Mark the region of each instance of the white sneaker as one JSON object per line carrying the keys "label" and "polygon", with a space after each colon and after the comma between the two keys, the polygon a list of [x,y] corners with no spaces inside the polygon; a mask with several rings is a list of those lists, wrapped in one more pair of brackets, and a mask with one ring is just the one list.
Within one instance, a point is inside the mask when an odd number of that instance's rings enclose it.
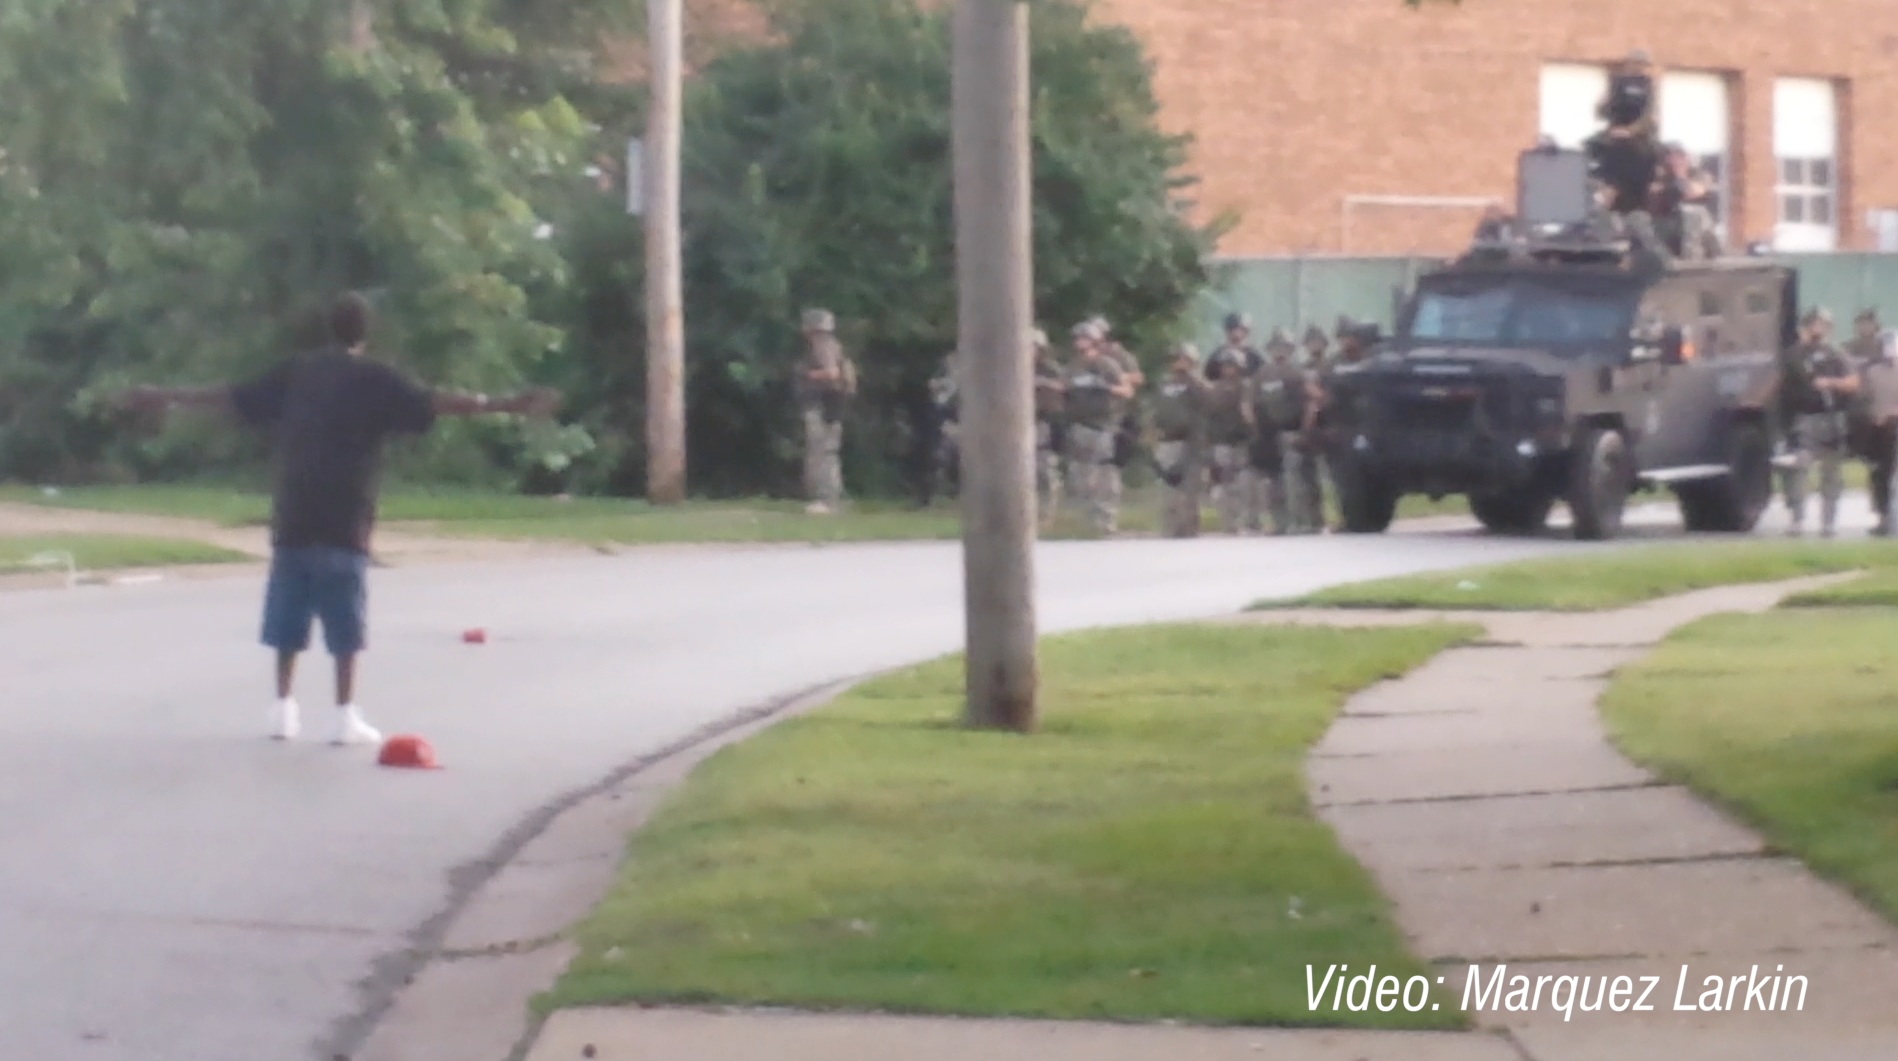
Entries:
{"label": "white sneaker", "polygon": [[300,715],[298,703],[292,698],[283,698],[272,707],[270,737],[276,740],[294,740],[300,733]]}
{"label": "white sneaker", "polygon": [[339,746],[381,744],[383,739],[381,732],[365,722],[357,708],[353,706],[338,708],[336,728],[331,743]]}

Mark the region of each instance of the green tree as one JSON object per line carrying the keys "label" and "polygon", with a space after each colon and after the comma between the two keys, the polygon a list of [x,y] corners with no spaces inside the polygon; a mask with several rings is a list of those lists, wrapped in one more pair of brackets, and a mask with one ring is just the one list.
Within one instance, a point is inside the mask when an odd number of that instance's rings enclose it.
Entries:
{"label": "green tree", "polygon": [[[244,372],[304,340],[310,315],[339,287],[375,292],[384,314],[379,343],[415,371],[446,382],[500,389],[531,375],[561,341],[560,324],[541,310],[568,281],[565,262],[535,205],[575,181],[603,132],[579,107],[611,109],[587,60],[615,5],[599,0],[530,4],[517,0],[101,0],[80,4],[33,0],[7,5],[0,24],[0,374],[0,475],[76,475],[113,466],[163,475],[234,462],[255,446],[187,426],[150,440],[117,431],[91,397],[136,377],[221,378]],[[460,424],[433,437],[420,460],[435,471],[477,476],[524,445],[510,428]],[[373,33],[359,40],[354,15]]]}
{"label": "green tree", "polygon": [[[950,36],[946,6],[903,0],[791,0],[773,6],[771,42],[726,52],[701,70],[687,90],[684,165],[691,463],[696,488],[724,493],[794,489],[798,441],[788,387],[801,348],[796,319],[806,305],[832,308],[863,373],[852,415],[848,467],[858,490],[894,490],[911,425],[927,406],[927,381],[956,340],[950,106]],[[1108,314],[1133,348],[1152,356],[1174,335],[1206,276],[1204,263],[1218,230],[1193,224],[1181,203],[1187,140],[1161,133],[1149,75],[1138,41],[1124,28],[1089,23],[1082,3],[1048,0],[1033,5],[1035,239],[1038,311],[1058,343],[1070,324],[1096,312]],[[630,464],[638,462],[638,373],[615,374],[602,396],[614,411],[600,423],[631,443],[616,451]],[[636,312],[616,323],[636,330]]]}

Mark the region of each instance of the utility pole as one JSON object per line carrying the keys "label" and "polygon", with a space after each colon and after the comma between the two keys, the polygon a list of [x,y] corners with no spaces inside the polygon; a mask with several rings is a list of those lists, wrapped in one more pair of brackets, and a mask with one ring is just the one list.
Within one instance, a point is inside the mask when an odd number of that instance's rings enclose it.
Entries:
{"label": "utility pole", "polygon": [[683,502],[686,492],[684,328],[683,319],[680,208],[680,153],[682,122],[682,0],[647,0],[649,41],[651,52],[648,127],[644,144],[647,350],[646,430],[648,499],[657,505]]}
{"label": "utility pole", "polygon": [[1028,350],[1033,319],[1030,161],[1028,11],[1020,0],[957,0],[954,23],[953,135],[960,357],[966,399],[962,404],[967,720],[972,727],[1030,732],[1037,726],[1037,669],[1033,563],[1037,524],[1034,461],[1033,372]]}

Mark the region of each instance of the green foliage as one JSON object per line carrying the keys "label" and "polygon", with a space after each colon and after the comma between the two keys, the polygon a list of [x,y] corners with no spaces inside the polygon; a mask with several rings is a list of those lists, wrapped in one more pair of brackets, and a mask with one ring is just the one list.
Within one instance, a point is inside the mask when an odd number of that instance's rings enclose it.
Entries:
{"label": "green foliage", "polygon": [[[861,394],[852,409],[846,464],[860,490],[888,490],[927,401],[926,382],[956,341],[950,107],[950,35],[946,8],[904,0],[791,0],[773,7],[773,43],[726,53],[703,70],[687,94],[684,171],[694,479],[714,491],[782,490],[795,484],[796,439],[788,376],[799,353],[798,312],[815,304],[835,311],[843,340],[862,366]],[[1172,336],[1207,277],[1203,263],[1218,233],[1190,223],[1179,201],[1186,142],[1159,132],[1149,74],[1137,42],[1127,30],[1087,23],[1083,4],[1051,0],[1033,6],[1035,237],[1038,310],[1054,334],[1092,312],[1108,313],[1132,348],[1152,352]]]}
{"label": "green foliage", "polygon": [[[132,381],[208,382],[240,376],[315,338],[316,312],[341,287],[368,290],[379,306],[378,354],[435,383],[497,391],[532,381],[568,391],[569,424],[545,430],[504,423],[453,423],[405,453],[404,477],[485,484],[523,476],[546,490],[637,492],[643,485],[642,243],[638,222],[586,172],[619,159],[626,132],[639,128],[640,93],[603,86],[592,57],[638,6],[607,0],[13,0],[0,10],[0,478],[185,478],[255,465],[258,445],[215,424],[182,420],[156,435],[119,420],[100,399]],[[781,491],[794,485],[798,439],[788,388],[799,309],[817,303],[835,310],[863,372],[848,461],[859,491],[891,488],[934,367],[955,342],[948,24],[943,6],[908,0],[782,0],[770,6],[773,34],[711,59],[688,89],[684,167],[692,473],[702,493]],[[1151,353],[1173,335],[1206,277],[1202,261],[1216,234],[1184,218],[1184,141],[1158,132],[1148,68],[1128,31],[1088,24],[1077,0],[1034,5],[1036,240],[1039,310],[1053,332],[1094,311],[1109,314],[1134,348]]]}
{"label": "green foliage", "polygon": [[1453,1003],[1423,1014],[1314,1012],[1306,996],[1305,964],[1337,962],[1409,976],[1419,970],[1374,883],[1310,809],[1303,764],[1351,691],[1406,671],[1477,632],[1468,626],[1425,625],[1373,632],[1176,625],[1053,638],[1042,647],[1044,733],[1030,740],[962,729],[963,661],[941,660],[871,680],[828,706],[724,750],[701,766],[637,835],[618,886],[573,934],[582,951],[540,1008],[630,1003],[770,1005],[815,1010],[1210,1024],[1455,1028],[1466,1022]]}
{"label": "green foliage", "polygon": [[[374,32],[368,48],[352,39],[352,5],[314,0],[107,0],[103,2],[10,4],[0,28],[0,266],[0,472],[23,476],[77,476],[109,465],[156,475],[249,454],[255,444],[190,426],[152,439],[123,431],[93,399],[136,378],[213,380],[241,374],[309,339],[312,315],[339,288],[369,289],[382,309],[377,345],[402,365],[436,381],[498,389],[532,377],[563,334],[538,301],[569,283],[564,257],[542,234],[536,201],[578,179],[597,133],[567,95],[583,91],[600,106],[591,71],[580,64],[609,6],[600,0],[536,6],[500,0],[358,0]],[[521,449],[518,432],[503,427],[477,439],[445,432],[423,456],[447,467],[446,450]]]}

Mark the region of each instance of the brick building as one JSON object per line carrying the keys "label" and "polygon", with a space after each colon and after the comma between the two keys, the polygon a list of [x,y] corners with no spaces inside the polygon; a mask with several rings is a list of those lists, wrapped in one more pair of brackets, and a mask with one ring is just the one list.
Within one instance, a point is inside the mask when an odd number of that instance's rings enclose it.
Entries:
{"label": "brick building", "polygon": [[1148,49],[1167,126],[1194,135],[1199,211],[1238,210],[1241,221],[1220,249],[1226,255],[1445,253],[1463,245],[1485,200],[1513,201],[1516,155],[1544,134],[1574,146],[1598,126],[1593,111],[1606,85],[1605,65],[1638,46],[1661,66],[1661,132],[1696,153],[1719,183],[1721,211],[1732,244],[1764,241],[1783,251],[1898,249],[1898,0],[1464,0],[1409,10],[1398,0],[1099,0],[1098,16],[1133,28]]}

